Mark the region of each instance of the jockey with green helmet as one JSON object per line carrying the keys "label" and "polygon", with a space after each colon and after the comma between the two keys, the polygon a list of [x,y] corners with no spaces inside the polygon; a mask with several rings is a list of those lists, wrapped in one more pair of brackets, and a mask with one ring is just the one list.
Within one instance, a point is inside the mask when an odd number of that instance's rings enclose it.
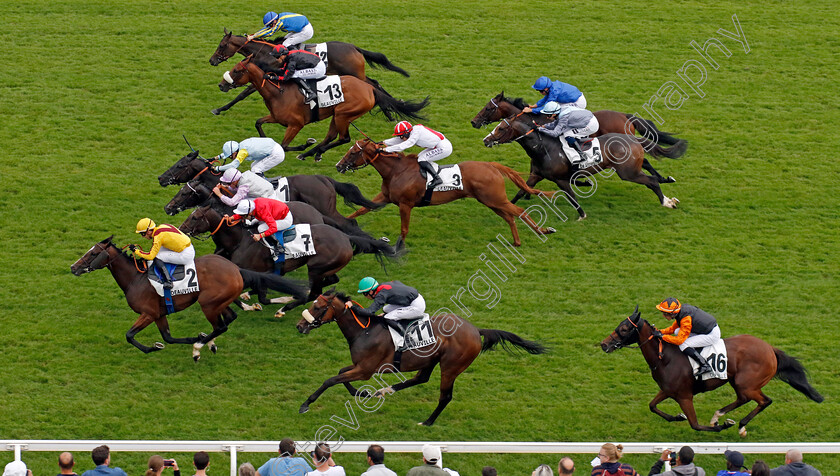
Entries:
{"label": "jockey with green helmet", "polygon": [[310,39],[315,34],[311,24],[305,16],[299,14],[288,12],[278,13],[271,11],[265,14],[263,18],[264,27],[252,35],[248,35],[248,40],[259,39],[267,39],[279,32],[287,33],[282,42],[282,46],[289,47],[298,45]]}
{"label": "jockey with green helmet", "polygon": [[161,272],[163,288],[172,289],[172,280],[164,263],[187,265],[195,259],[195,250],[189,237],[174,226],[169,224],[156,225],[150,218],[143,218],[136,224],[136,232],[145,238],[153,241],[153,245],[149,252],[145,252],[136,245],[130,244],[127,248],[139,258],[152,261],[152,265],[156,267]]}
{"label": "jockey with green helmet", "polygon": [[[714,344],[720,339],[721,333],[715,318],[710,314],[694,306],[680,303],[678,299],[669,296],[655,307],[662,312],[665,318],[674,319],[674,323],[661,331],[661,338],[666,342],[677,345],[683,353],[697,361],[700,367],[695,374],[695,378],[713,370],[707,361],[697,352],[696,347],[706,347]],[[680,331],[675,335],[675,331]]]}
{"label": "jockey with green helmet", "polygon": [[391,281],[380,284],[372,277],[365,277],[360,281],[357,292],[362,294],[366,297],[373,300],[372,304],[365,309],[355,305],[350,300],[346,304],[346,308],[352,308],[354,312],[365,317],[372,317],[380,308],[385,312],[384,317],[386,323],[400,332],[405,332],[396,321],[410,319],[417,319],[424,316],[426,305],[424,299],[417,290],[398,281]]}

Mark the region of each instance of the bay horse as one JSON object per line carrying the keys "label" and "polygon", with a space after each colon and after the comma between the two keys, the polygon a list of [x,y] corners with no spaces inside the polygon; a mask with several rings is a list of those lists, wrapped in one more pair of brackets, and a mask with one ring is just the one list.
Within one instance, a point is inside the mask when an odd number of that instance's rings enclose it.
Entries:
{"label": "bay horse", "polygon": [[478,355],[499,345],[510,352],[510,345],[532,354],[543,354],[548,350],[539,343],[526,340],[510,332],[492,329],[479,329],[467,320],[453,314],[434,315],[431,320],[437,342],[429,346],[403,353],[399,370],[393,366],[395,350],[388,327],[380,316],[360,320],[345,305],[350,299],[343,294],[331,290],[316,299],[297,324],[298,331],[303,334],[330,322],[336,322],[348,343],[353,364],[339,370],[338,374],[326,380],[300,407],[299,413],[307,413],[311,404],[329,387],[342,383],[353,396],[370,397],[369,392],[356,390],[349,382],[372,379],[374,374],[419,371],[414,377],[377,391],[374,396],[380,397],[409,387],[428,382],[435,367],[440,364],[441,378],[439,402],[434,411],[421,425],[431,426],[452,399],[454,381],[474,360]]}
{"label": "bay horse", "polygon": [[[680,200],[664,196],[657,179],[641,172],[644,159],[644,150],[635,137],[624,134],[610,133],[600,137],[602,162],[580,170],[576,170],[566,156],[561,141],[538,131],[539,121],[546,122],[548,118],[543,114],[521,113],[501,121],[484,139],[485,147],[517,141],[531,158],[531,175],[548,179],[556,183],[566,195],[570,203],[579,212],[579,220],[585,219],[587,215],[577,201],[570,181],[577,178],[592,176],[606,169],[613,169],[622,180],[638,183],[646,186],[656,194],[661,205],[668,208],[676,208]],[[514,198],[514,202],[527,192],[523,189]]]}
{"label": "bay horse", "polygon": [[[824,398],[808,382],[806,370],[799,361],[761,339],[750,335],[739,335],[723,339],[727,350],[727,380],[719,379],[695,380],[690,362],[677,346],[663,341],[655,327],[640,317],[637,305],[633,314],[623,320],[610,335],[601,342],[603,352],[609,353],[636,343],[651,370],[652,376],[660,389],[649,405],[650,410],[668,421],[682,421],[687,419],[694,430],[719,432],[735,424],[734,420],[726,420],[722,426],[718,424],[719,418],[750,401],[755,401],[758,406],[739,422],[739,434],[746,437],[746,425],[773,401],[762,392],[762,388],[774,378],[778,378],[816,402],[822,402]],[[709,426],[698,424],[693,402],[694,395],[721,387],[728,382],[736,392],[736,401],[716,411]],[[679,405],[682,413],[676,416],[670,415],[658,409],[656,405],[668,398],[673,398]]]}
{"label": "bay horse", "polygon": [[312,155],[319,162],[323,153],[334,147],[350,142],[349,123],[377,107],[388,120],[393,120],[395,115],[405,119],[423,119],[418,114],[429,102],[429,96],[419,102],[397,100],[382,90],[353,76],[340,76],[341,87],[344,101],[333,106],[318,109],[313,112],[303,100],[303,96],[295,82],[275,83],[265,79],[263,70],[249,57],[239,63],[227,73],[219,84],[220,90],[225,91],[249,83],[253,85],[262,96],[270,114],[257,120],[255,125],[261,137],[266,137],[262,127],[263,123],[278,123],[286,127],[284,138],[281,144],[284,150],[304,150],[309,147],[308,143],[295,147],[290,147],[291,142],[304,125],[332,117],[329,129],[324,141],[296,157],[302,160]]}
{"label": "bay horse", "polygon": [[[310,292],[308,297],[294,299],[276,312],[275,317],[282,317],[287,311],[316,298],[326,286],[337,283],[339,279],[336,273],[345,267],[355,255],[360,253],[373,254],[384,267],[384,258],[396,259],[401,255],[383,241],[359,235],[348,235],[335,228],[325,225],[311,225],[312,242],[317,254],[284,261],[282,273],[288,273],[303,266],[307,267]],[[195,210],[178,228],[186,234],[192,236],[210,232],[216,247],[216,253],[227,257],[239,267],[260,272],[271,272],[275,269],[271,254],[267,247],[260,243],[254,242],[250,233],[240,221],[234,222],[209,206]]]}
{"label": "bay horse", "polygon": [[[326,42],[327,48],[324,60],[327,66],[326,74],[347,75],[354,76],[371,84],[375,87],[382,89],[377,81],[366,76],[365,69],[365,63],[374,68],[381,67],[398,73],[406,77],[410,76],[408,72],[392,64],[384,54],[365,50],[349,43],[334,41]],[[246,57],[252,55],[256,57],[267,56],[276,45],[270,42],[259,40],[248,40],[246,36],[234,35],[225,29],[225,33],[216,50],[210,58],[210,64],[216,66],[238,53]],[[215,116],[227,110],[235,104],[256,91],[254,87],[250,85],[232,101],[224,106],[211,111]]]}
{"label": "bay horse", "polygon": [[[397,246],[398,250],[403,247],[409,230],[411,210],[420,205],[426,190],[426,183],[420,172],[416,154],[390,153],[380,151],[382,144],[367,139],[356,141],[336,166],[337,170],[342,173],[372,165],[382,177],[381,192],[372,200],[379,207],[389,203],[398,204],[401,221],[401,231]],[[459,163],[462,174],[463,190],[456,190],[433,192],[429,205],[437,205],[468,197],[474,198],[500,216],[509,224],[513,237],[515,247],[521,244],[515,221],[517,217],[521,219],[538,234],[553,234],[556,229],[539,227],[523,209],[509,202],[505,190],[505,178],[509,179],[518,187],[527,193],[536,194],[542,193],[550,197],[555,192],[544,192],[528,187],[516,171],[498,163],[492,162],[468,161]],[[362,207],[348,218],[355,218],[368,212],[368,208]]]}
{"label": "bay horse", "polygon": [[[290,200],[308,203],[317,209],[321,214],[334,220],[342,230],[359,229],[355,220],[345,218],[336,208],[337,195],[341,195],[348,206],[356,205],[376,209],[377,205],[363,196],[356,184],[339,182],[330,177],[323,175],[291,175],[286,177],[288,181],[288,193]],[[164,187],[175,184],[185,184],[193,180],[199,180],[201,184],[210,189],[220,182],[221,172],[214,172],[212,168],[217,162],[200,157],[199,152],[195,150],[180,159],[166,171],[158,177],[160,185]],[[269,181],[275,180],[269,177]]]}
{"label": "bay horse", "polygon": [[[125,336],[127,341],[146,354],[163,349],[165,344],[158,342],[151,346],[145,346],[136,340],[135,335],[152,323],[156,324],[164,341],[171,344],[193,344],[193,359],[199,361],[200,349],[206,344],[216,353],[215,338],[226,331],[237,316],[230,306],[243,290],[243,277],[240,268],[228,260],[218,255],[204,255],[194,259],[200,291],[171,297],[176,312],[185,309],[198,302],[206,318],[214,329],[209,335],[201,334],[196,337],[177,338],[170,335],[165,303],[150,284],[143,260],[137,260],[124,252],[114,244],[113,235],[97,243],[69,268],[76,277],[98,269],[107,268],[125,295],[128,304],[139,316]],[[297,292],[300,287],[290,284],[288,292]],[[292,283],[284,278],[283,282]]]}

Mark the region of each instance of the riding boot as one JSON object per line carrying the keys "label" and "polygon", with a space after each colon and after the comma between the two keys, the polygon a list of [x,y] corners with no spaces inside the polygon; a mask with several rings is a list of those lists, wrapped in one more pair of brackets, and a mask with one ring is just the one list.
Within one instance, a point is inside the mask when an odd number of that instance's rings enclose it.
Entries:
{"label": "riding boot", "polygon": [[278,259],[284,262],[285,254],[285,250],[282,243],[278,241],[275,235],[270,235],[265,237],[266,240],[272,248],[274,252]]}
{"label": "riding boot", "polygon": [[168,289],[172,289],[173,285],[172,279],[164,262],[157,258],[153,258],[153,264],[159,271],[162,277],[162,284],[163,288]]}
{"label": "riding boot", "polygon": [[706,360],[706,359],[702,357],[696,349],[692,347],[687,347],[683,352],[688,356],[696,361],[701,367],[695,373],[695,378],[698,378],[705,373],[712,372],[712,368]]}
{"label": "riding boot", "polygon": [[432,177],[432,181],[428,184],[427,189],[433,189],[438,185],[442,184],[442,180],[431,163],[427,161],[418,162],[421,170],[425,171]]}
{"label": "riding boot", "polygon": [[295,81],[300,85],[302,90],[304,94],[304,102],[307,103],[316,99],[316,94],[310,87],[306,79],[299,78],[295,78]]}

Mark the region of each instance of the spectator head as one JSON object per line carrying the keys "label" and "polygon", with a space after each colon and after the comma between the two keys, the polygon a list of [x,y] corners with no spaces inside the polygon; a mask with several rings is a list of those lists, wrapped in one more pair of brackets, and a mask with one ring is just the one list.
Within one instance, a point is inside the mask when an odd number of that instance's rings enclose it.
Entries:
{"label": "spectator head", "polygon": [[314,453],[314,460],[317,465],[323,464],[327,462],[331,456],[331,450],[329,445],[325,442],[317,443]]}
{"label": "spectator head", "polygon": [[427,444],[424,445],[422,450],[423,456],[424,461],[428,464],[435,465],[442,468],[442,459],[440,447],[435,445]]}
{"label": "spectator head", "polygon": [[209,464],[209,454],[203,451],[198,451],[200,452],[195,453],[193,461],[194,465],[197,470],[205,470]]}
{"label": "spectator head", "polygon": [[6,465],[2,476],[27,476],[27,469],[26,464],[19,460],[10,462]]}
{"label": "spectator head", "polygon": [[683,446],[678,453],[678,458],[681,465],[687,465],[692,463],[694,458],[694,453],[693,449],[688,446]]}
{"label": "spectator head", "polygon": [[785,456],[785,464],[796,463],[803,461],[803,457],[802,452],[796,449],[788,450]]}
{"label": "spectator head", "polygon": [[367,455],[370,459],[372,464],[383,464],[385,456],[384,448],[379,445],[370,445],[367,451]]}
{"label": "spectator head", "polygon": [[108,445],[102,445],[97,447],[92,450],[91,455],[93,461],[95,465],[100,466],[98,465],[108,464],[110,455],[110,451]]}
{"label": "spectator head", "polygon": [[756,460],[751,469],[751,476],[770,476],[770,469],[768,465],[762,460]]}
{"label": "spectator head", "polygon": [[744,467],[744,458],[741,452],[727,450],[724,454],[727,461],[727,471],[739,470]]}
{"label": "spectator head", "polygon": [[146,476],[155,476],[161,474],[162,470],[164,466],[164,459],[159,455],[154,455],[150,457],[145,475]]}
{"label": "spectator head", "polygon": [[290,438],[284,438],[279,444],[279,452],[281,457],[287,457],[293,456],[296,452],[296,445],[294,440]]}
{"label": "spectator head", "polygon": [[497,476],[497,469],[491,466],[486,466],[482,468],[482,476]]}
{"label": "spectator head", "polygon": [[602,463],[613,463],[619,461],[623,454],[623,446],[610,443],[605,443],[601,448],[601,450],[598,456]]}
{"label": "spectator head", "polygon": [[543,464],[539,466],[532,472],[532,476],[553,476],[553,471],[549,465]]}
{"label": "spectator head", "polygon": [[60,469],[65,470],[70,470],[74,467],[75,463],[72,453],[66,452],[62,452],[58,458],[58,462]]}
{"label": "spectator head", "polygon": [[563,457],[560,461],[558,465],[558,475],[570,475],[574,474],[574,463],[572,459],[568,457]]}
{"label": "spectator head", "polygon": [[256,470],[253,465],[249,462],[245,462],[239,466],[238,471],[238,476],[255,476]]}

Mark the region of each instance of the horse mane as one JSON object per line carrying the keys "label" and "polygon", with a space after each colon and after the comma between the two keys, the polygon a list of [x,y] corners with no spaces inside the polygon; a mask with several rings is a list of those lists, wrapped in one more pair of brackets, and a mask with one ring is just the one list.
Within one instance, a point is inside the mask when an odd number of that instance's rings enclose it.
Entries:
{"label": "horse mane", "polygon": [[516,107],[520,109],[524,109],[529,104],[523,100],[524,99],[520,97],[518,98],[505,98],[505,99]]}

